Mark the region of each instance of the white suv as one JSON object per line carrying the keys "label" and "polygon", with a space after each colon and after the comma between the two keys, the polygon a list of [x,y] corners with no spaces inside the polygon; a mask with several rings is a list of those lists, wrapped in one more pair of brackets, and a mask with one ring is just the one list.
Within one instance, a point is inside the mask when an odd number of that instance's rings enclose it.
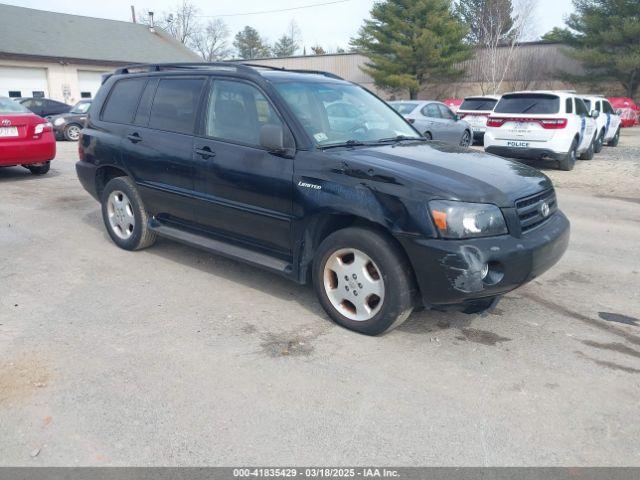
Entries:
{"label": "white suv", "polygon": [[486,129],[487,120],[492,112],[500,97],[491,95],[466,97],[460,106],[457,112],[460,118],[465,120],[473,129],[473,140],[477,142],[482,143]]}
{"label": "white suv", "polygon": [[525,91],[504,94],[496,105],[492,114],[488,119],[484,142],[485,151],[506,157],[528,159],[556,160],[562,170],[572,170],[578,155],[585,160],[593,159],[596,136],[596,121],[590,114],[582,99],[573,93],[553,91]]}
{"label": "white suv", "polygon": [[597,154],[602,150],[604,142],[613,147],[618,145],[620,135],[621,117],[616,113],[607,99],[600,96],[584,95],[581,97],[590,112],[596,111],[598,113],[596,117],[597,132],[596,141],[594,146],[594,150]]}

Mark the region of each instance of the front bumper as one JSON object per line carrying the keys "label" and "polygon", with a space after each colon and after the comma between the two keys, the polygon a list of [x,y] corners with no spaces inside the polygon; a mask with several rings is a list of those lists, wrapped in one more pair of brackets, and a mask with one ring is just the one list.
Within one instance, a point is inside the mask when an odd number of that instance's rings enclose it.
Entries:
{"label": "front bumper", "polygon": [[566,157],[567,153],[559,153],[549,149],[539,148],[526,148],[497,146],[487,146],[484,150],[488,153],[495,154],[503,157],[536,160],[561,160]]}
{"label": "front bumper", "polygon": [[[399,240],[407,253],[414,270],[424,305],[437,307],[464,304],[475,300],[504,294],[532,280],[547,270],[559,260],[567,249],[570,235],[570,223],[562,211],[557,211],[548,221],[539,227],[518,237],[509,235],[465,240],[449,240],[406,237],[400,237]],[[489,263],[489,274],[482,280],[482,268]]]}
{"label": "front bumper", "polygon": [[54,136],[52,132],[44,132],[39,139],[18,139],[9,141],[3,140],[0,144],[0,166],[4,166],[27,165],[43,163],[54,159],[56,154],[56,145]]}

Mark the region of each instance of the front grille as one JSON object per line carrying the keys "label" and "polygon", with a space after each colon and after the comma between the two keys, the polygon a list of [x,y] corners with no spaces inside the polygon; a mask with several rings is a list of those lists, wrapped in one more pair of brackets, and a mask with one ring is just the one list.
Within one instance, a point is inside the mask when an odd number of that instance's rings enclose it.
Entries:
{"label": "front grille", "polygon": [[[520,224],[522,233],[526,233],[542,225],[551,218],[558,208],[554,189],[550,189],[534,195],[520,199],[516,201],[516,209]],[[547,215],[543,215],[543,211],[546,210],[543,206],[545,203],[548,207],[548,211]]]}

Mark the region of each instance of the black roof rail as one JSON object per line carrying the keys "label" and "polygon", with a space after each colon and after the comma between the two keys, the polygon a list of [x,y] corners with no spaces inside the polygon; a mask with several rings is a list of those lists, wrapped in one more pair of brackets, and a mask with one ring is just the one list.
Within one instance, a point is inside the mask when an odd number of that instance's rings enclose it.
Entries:
{"label": "black roof rail", "polygon": [[[127,65],[114,70],[113,75],[120,75],[132,73],[155,72],[169,70],[178,70],[183,69],[188,70],[217,69],[232,70],[250,75],[259,75],[256,69],[265,69],[277,71],[322,75],[334,79],[343,80],[343,78],[332,73],[318,70],[288,69],[280,67],[241,62],[201,62],[197,63],[165,63],[137,64]],[[102,79],[104,83],[108,77]]]}

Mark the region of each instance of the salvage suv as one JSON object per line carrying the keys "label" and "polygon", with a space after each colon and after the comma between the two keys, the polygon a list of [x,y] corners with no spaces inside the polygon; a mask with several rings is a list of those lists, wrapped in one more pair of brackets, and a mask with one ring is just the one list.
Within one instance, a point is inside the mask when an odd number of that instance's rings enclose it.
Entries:
{"label": "salvage suv", "polygon": [[[106,77],[93,103],[79,146],[78,176],[85,189],[101,203],[104,223],[112,240],[123,249],[136,250],[151,246],[158,235],[268,269],[302,284],[312,281],[321,305],[335,322],[350,329],[374,336],[404,322],[414,308],[446,309],[457,308],[470,313],[490,308],[499,296],[535,278],[558,261],[568,246],[569,222],[559,208],[551,181],[543,173],[522,164],[479,152],[427,141],[394,110],[367,90],[327,73],[270,69],[233,63],[153,65],[125,67]],[[337,102],[362,115],[345,123],[329,117]]]}

